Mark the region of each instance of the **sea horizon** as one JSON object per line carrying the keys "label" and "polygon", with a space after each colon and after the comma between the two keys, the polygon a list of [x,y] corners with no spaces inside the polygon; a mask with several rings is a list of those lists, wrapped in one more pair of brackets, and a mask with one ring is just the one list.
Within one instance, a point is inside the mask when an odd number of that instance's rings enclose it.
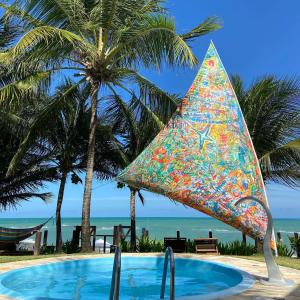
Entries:
{"label": "sea horizon", "polygon": [[[208,216],[206,217],[201,216],[197,217],[193,216],[183,216],[185,217],[178,216],[180,217],[175,216],[171,217],[151,216],[143,216],[141,217],[136,217],[136,219],[143,218],[148,218],[175,219],[212,219],[216,220],[213,218]],[[12,217],[4,216],[0,218],[1,219],[41,219],[45,218],[47,219],[51,218],[55,218],[55,216],[48,216],[32,217],[30,216],[26,217],[22,217],[16,216],[18,217]],[[129,217],[123,216],[91,216],[91,220],[93,218],[99,218],[108,219],[106,218],[114,219],[127,218],[131,218],[128,216]],[[273,220],[300,220],[300,216],[299,218],[291,217],[273,217]],[[77,218],[81,219],[83,217],[77,216],[70,216],[66,217],[62,217],[62,219],[72,219]]]}
{"label": "sea horizon", "polygon": [[[145,228],[149,231],[150,238],[162,241],[164,237],[176,237],[176,232],[180,231],[181,236],[190,239],[202,237],[208,237],[208,232],[212,231],[213,237],[218,238],[222,242],[228,242],[236,240],[242,240],[242,233],[234,228],[220,221],[210,217],[201,216],[197,217],[152,217],[137,217],[136,222],[137,236],[140,237],[142,233],[142,229]],[[98,235],[113,234],[113,226],[121,224],[126,226],[130,225],[130,217],[91,217],[91,225],[96,226]],[[274,226],[275,232],[281,232],[284,243],[289,245],[289,236],[293,236],[294,232],[300,232],[300,218],[274,218]],[[0,227],[21,228],[30,228],[45,222],[50,216],[45,217],[26,217],[0,218]],[[81,217],[62,217],[62,231],[63,241],[71,240],[74,227],[81,224]],[[43,228],[42,230],[48,230],[48,245],[55,244],[55,219],[53,216]],[[249,243],[254,243],[253,238],[247,238]],[[29,239],[34,241],[34,235]],[[112,238],[107,241],[112,243]],[[104,237],[96,237],[98,239]]]}

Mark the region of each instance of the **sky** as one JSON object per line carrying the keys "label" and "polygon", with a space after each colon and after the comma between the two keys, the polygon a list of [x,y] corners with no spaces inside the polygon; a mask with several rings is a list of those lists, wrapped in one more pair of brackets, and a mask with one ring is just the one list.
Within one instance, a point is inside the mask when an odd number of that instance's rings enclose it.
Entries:
{"label": "sky", "polygon": [[[167,1],[166,5],[172,15],[175,19],[178,32],[182,33],[192,28],[209,16],[217,16],[222,20],[223,28],[195,41],[192,48],[200,63],[212,39],[229,74],[239,74],[248,85],[256,79],[267,74],[274,74],[280,77],[300,75],[300,57],[299,53],[300,45],[300,20],[299,16],[300,6],[300,0],[290,0],[286,1],[278,0],[253,0],[249,1],[233,0],[177,0],[173,1]],[[129,216],[129,189],[117,189],[115,183],[94,181],[93,185],[91,215],[95,217],[108,217]],[[268,184],[267,192],[272,213],[275,218],[300,218],[300,189],[296,190],[276,184]],[[137,216],[178,217],[199,217],[206,216],[197,211],[172,202],[166,198],[150,193],[144,192],[145,200],[145,205],[137,204]],[[163,69],[158,73],[151,71],[143,70],[143,74],[147,76],[160,87],[170,92],[184,95],[193,81],[199,66],[193,69]],[[55,214],[55,200],[57,196],[58,184],[48,184],[44,191],[51,191],[54,195],[52,203],[45,204],[39,200],[25,202],[16,210],[10,210],[1,214],[2,217],[47,217]],[[81,216],[83,189],[83,184],[75,185],[68,181],[62,211],[62,217]]]}

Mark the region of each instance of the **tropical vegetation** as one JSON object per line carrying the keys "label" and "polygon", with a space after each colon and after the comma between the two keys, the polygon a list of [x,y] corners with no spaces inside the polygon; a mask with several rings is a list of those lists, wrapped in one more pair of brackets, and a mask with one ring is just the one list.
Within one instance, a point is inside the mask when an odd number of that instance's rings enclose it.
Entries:
{"label": "tropical vegetation", "polygon": [[71,0],[63,1],[49,1],[23,0],[10,5],[1,2],[1,6],[5,11],[5,21],[12,20],[14,24],[22,26],[19,39],[0,53],[0,62],[7,67],[17,62],[18,66],[14,71],[18,76],[12,79],[10,84],[0,90],[0,102],[8,101],[11,106],[18,101],[20,96],[33,91],[39,86],[45,86],[60,74],[64,74],[79,79],[58,97],[54,97],[36,114],[35,119],[31,122],[26,135],[12,159],[7,171],[7,176],[14,175],[25,154],[37,138],[36,134],[41,125],[47,123],[47,119],[61,109],[65,102],[67,96],[80,86],[85,85],[89,92],[87,104],[90,110],[90,123],[87,150],[85,185],[82,210],[82,252],[90,251],[90,210],[92,183],[95,161],[95,141],[98,115],[103,99],[109,95],[117,96],[120,89],[132,95],[132,88],[134,84],[141,94],[152,94],[148,99],[153,103],[157,103],[169,96],[139,73],[141,67],[158,69],[164,64],[175,66],[195,66],[197,61],[188,43],[196,38],[219,28],[220,26],[215,18],[209,18],[189,32],[181,34],[176,33],[174,20],[168,14],[161,1],[150,0],[130,0],[120,1],[116,0],[96,1]]}
{"label": "tropical vegetation", "polygon": [[233,76],[232,79],[233,86],[237,96],[246,121],[251,138],[259,160],[262,173],[265,183],[274,182],[284,184],[293,187],[299,187],[300,183],[300,114],[300,83],[298,78],[280,78],[271,76],[265,76],[257,80],[247,88],[239,76]]}
{"label": "tropical vegetation", "polygon": [[[56,252],[72,247],[62,243],[61,230],[61,211],[65,187],[69,179],[76,184],[80,184],[85,173],[84,191],[82,209],[82,252],[90,251],[90,211],[93,176],[100,180],[111,178],[133,161],[150,142],[175,111],[180,100],[180,96],[167,93],[140,74],[146,69],[160,70],[164,66],[193,67],[198,63],[191,49],[191,41],[220,27],[217,18],[209,18],[189,32],[179,34],[176,30],[174,19],[170,17],[163,1],[151,0],[103,0],[99,1],[69,0],[24,0],[9,4],[0,1],[4,14],[0,21],[0,159],[0,209],[16,206],[20,201],[38,198],[47,201],[52,194],[38,192],[48,182],[59,182],[56,212]],[[278,78],[274,76],[264,76],[247,87],[239,76],[232,76],[232,84],[240,103],[260,164],[265,183],[277,182],[296,187],[300,185],[300,107],[299,103],[300,85],[296,78]],[[154,248],[159,250],[160,242],[136,238],[135,211],[136,195],[143,202],[144,198],[139,189],[133,186],[126,186],[130,192],[131,240],[126,247],[132,251]],[[223,245],[219,247],[226,252],[239,248],[239,253],[250,254],[253,248],[242,245]],[[191,240],[188,249],[194,249]],[[282,248],[282,253],[288,254],[287,249]]]}
{"label": "tropical vegetation", "polygon": [[[122,140],[122,144],[119,150],[121,154],[120,157],[119,164],[120,169],[123,169],[131,163],[145,148],[153,139],[170,117],[177,107],[178,99],[171,95],[161,95],[166,99],[158,106],[154,107],[154,105],[149,109],[145,102],[145,97],[140,96],[140,99],[134,94],[130,101],[127,103],[117,96],[113,97],[114,101],[111,101],[109,106],[107,107],[106,114],[111,121],[113,127],[113,131],[118,133],[117,135],[120,140]],[[130,192],[130,212],[131,228],[130,232],[131,244],[131,251],[135,252],[137,247],[136,242],[136,226],[135,221],[136,217],[135,212],[136,194],[144,205],[144,198],[141,192],[137,187],[131,186],[127,186]],[[119,182],[117,187],[121,188],[125,187],[125,185]]]}

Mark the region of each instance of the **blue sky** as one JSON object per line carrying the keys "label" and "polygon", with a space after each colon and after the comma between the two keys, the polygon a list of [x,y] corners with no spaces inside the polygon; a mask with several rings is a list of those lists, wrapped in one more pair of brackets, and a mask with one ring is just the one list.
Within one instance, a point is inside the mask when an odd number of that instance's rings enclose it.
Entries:
{"label": "blue sky", "polygon": [[[175,19],[179,33],[190,29],[209,16],[218,16],[222,21],[224,27],[218,31],[202,38],[193,43],[193,50],[201,63],[210,40],[212,39],[229,74],[239,74],[248,85],[255,79],[267,74],[275,74],[279,76],[291,76],[300,75],[300,57],[299,53],[300,43],[299,35],[300,31],[300,0],[283,1],[277,0],[253,0],[249,1],[233,0],[184,0],[167,1],[167,6]],[[129,216],[129,193],[127,189],[121,190],[117,189],[115,184],[95,181],[93,193],[91,214],[98,217],[115,216]],[[300,190],[295,190],[271,183],[267,189],[270,204],[274,217],[288,218],[299,217],[300,211]],[[137,216],[177,216],[190,217],[205,216],[194,210],[177,205],[165,198],[149,193],[145,193],[146,203],[144,207],[138,203],[137,208]],[[159,73],[148,71],[142,72],[162,88],[174,93],[184,94],[192,82],[197,71],[197,67],[193,70],[187,69],[163,70]],[[2,213],[2,217],[42,217],[54,214],[58,185],[50,184],[46,188],[54,194],[53,202],[46,205],[38,200],[22,204],[17,210],[13,210]],[[81,215],[83,186],[69,183],[67,186],[62,211],[62,215],[66,217]]]}

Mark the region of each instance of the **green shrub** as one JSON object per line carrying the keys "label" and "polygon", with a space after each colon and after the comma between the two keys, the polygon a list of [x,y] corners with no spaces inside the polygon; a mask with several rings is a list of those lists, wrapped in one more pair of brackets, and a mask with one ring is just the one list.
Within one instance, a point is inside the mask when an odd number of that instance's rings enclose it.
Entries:
{"label": "green shrub", "polygon": [[278,255],[281,256],[288,257],[292,257],[294,250],[292,249],[290,249],[285,245],[281,242],[278,242],[277,245]]}
{"label": "green shrub", "polygon": [[252,255],[256,253],[256,249],[254,245],[248,244],[245,245],[243,242],[239,241],[234,241],[232,242],[222,243],[218,243],[218,249],[220,253],[220,254],[227,255],[235,255],[248,256]]}
{"label": "green shrub", "polygon": [[296,252],[297,256],[297,258],[300,258],[300,237],[290,237],[289,235],[289,239],[291,247],[293,250],[294,251]]}
{"label": "green shrub", "polygon": [[120,247],[122,252],[130,252],[131,250],[130,242],[125,240],[126,239],[121,239]]}
{"label": "green shrub", "polygon": [[67,240],[67,241],[63,243],[62,248],[63,252],[67,254],[77,253],[80,252],[80,248],[71,241]]}
{"label": "green shrub", "polygon": [[195,242],[192,240],[188,239],[186,244],[187,252],[190,253],[195,253]]}
{"label": "green shrub", "polygon": [[138,241],[137,248],[138,252],[163,252],[164,248],[163,242],[162,241],[152,240],[148,237],[146,237],[142,236]]}
{"label": "green shrub", "polygon": [[40,254],[48,255],[49,254],[54,254],[55,250],[55,246],[54,245],[48,246],[46,245],[42,245],[40,252]]}

